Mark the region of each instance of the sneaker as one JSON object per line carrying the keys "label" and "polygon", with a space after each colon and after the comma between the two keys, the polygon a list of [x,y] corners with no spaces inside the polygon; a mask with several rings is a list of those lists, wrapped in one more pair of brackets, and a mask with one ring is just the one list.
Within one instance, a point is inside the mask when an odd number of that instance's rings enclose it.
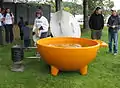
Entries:
{"label": "sneaker", "polygon": [[115,57],[117,54],[118,53],[114,53]]}
{"label": "sneaker", "polygon": [[41,57],[39,53],[36,53],[36,57],[38,57],[38,60],[39,62]]}
{"label": "sneaker", "polygon": [[36,54],[36,58],[37,57],[41,58],[40,54],[37,52]]}
{"label": "sneaker", "polygon": [[15,64],[11,67],[11,71],[18,72],[23,72],[24,70],[24,65],[22,64]]}

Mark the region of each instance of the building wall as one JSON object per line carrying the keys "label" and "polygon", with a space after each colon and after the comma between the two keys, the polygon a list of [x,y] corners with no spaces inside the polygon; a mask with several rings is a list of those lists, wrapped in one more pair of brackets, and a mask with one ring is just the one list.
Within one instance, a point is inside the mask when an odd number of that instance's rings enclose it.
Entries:
{"label": "building wall", "polygon": [[2,0],[5,2],[13,2],[15,0]]}
{"label": "building wall", "polygon": [[[35,13],[38,8],[37,6],[32,6],[27,4],[19,3],[15,3],[17,4],[13,3],[7,2],[3,4],[3,7],[6,8],[10,8],[13,13],[15,17],[15,23],[18,23],[20,15],[21,16],[24,18],[24,21],[27,21],[31,24],[35,23],[34,22],[35,17]],[[50,23],[50,15],[51,9],[49,5],[42,5],[44,15],[48,20]]]}

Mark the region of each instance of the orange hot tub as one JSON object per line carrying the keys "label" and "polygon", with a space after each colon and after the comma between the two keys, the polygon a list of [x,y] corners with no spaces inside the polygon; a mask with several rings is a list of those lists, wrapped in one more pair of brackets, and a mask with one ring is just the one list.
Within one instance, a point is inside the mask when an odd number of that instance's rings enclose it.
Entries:
{"label": "orange hot tub", "polygon": [[[59,70],[64,71],[76,71],[78,70],[83,75],[87,74],[87,64],[88,64],[96,57],[98,49],[99,49],[100,45],[102,46],[101,44],[102,44],[101,41],[96,41],[95,39],[95,41],[90,39],[80,38],[75,38],[65,37],[61,38],[59,37],[57,38],[46,38],[38,40],[37,43],[38,51],[46,63],[50,65],[51,67],[51,74],[55,76],[58,74]],[[68,48],[52,46],[49,46],[49,44],[79,44],[83,46],[85,47],[74,48],[72,46],[70,49],[70,47]],[[105,45],[105,42],[103,46],[106,46],[107,46],[107,44]]]}

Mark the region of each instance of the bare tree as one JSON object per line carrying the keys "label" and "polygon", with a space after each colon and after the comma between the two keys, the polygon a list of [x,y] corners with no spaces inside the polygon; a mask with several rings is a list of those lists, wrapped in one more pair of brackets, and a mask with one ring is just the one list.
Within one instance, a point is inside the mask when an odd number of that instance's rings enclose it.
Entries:
{"label": "bare tree", "polygon": [[56,11],[60,10],[61,8],[61,4],[62,0],[55,0],[56,6]]}
{"label": "bare tree", "polygon": [[83,0],[83,7],[84,11],[83,9],[84,17],[84,29],[88,29],[89,28],[88,19],[88,0]]}

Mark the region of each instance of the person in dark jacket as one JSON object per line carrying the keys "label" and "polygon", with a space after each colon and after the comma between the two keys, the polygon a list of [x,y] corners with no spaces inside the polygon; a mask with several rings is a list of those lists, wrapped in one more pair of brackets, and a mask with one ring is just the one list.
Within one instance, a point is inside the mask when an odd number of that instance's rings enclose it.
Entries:
{"label": "person in dark jacket", "polygon": [[99,39],[97,40],[101,39],[102,31],[102,30],[104,26],[104,18],[102,14],[102,9],[99,7],[97,7],[94,12],[90,17],[89,22],[89,26],[91,30],[91,38],[94,39]]}
{"label": "person in dark jacket", "polygon": [[19,20],[18,24],[20,31],[20,35],[22,41],[23,39],[23,32],[21,28],[24,26],[24,22],[23,17],[20,17],[20,22]]}
{"label": "person in dark jacket", "polygon": [[26,48],[30,46],[30,36],[31,30],[28,26],[28,22],[26,21],[24,26],[21,28],[23,32],[24,45],[25,49]]}
{"label": "person in dark jacket", "polygon": [[108,31],[109,45],[109,52],[112,53],[112,41],[114,41],[113,47],[114,45],[113,50],[114,55],[117,55],[118,51],[118,33],[120,22],[120,17],[118,15],[116,10],[114,9],[110,10],[112,11],[112,15],[110,16],[107,23],[108,28],[109,26]]}

